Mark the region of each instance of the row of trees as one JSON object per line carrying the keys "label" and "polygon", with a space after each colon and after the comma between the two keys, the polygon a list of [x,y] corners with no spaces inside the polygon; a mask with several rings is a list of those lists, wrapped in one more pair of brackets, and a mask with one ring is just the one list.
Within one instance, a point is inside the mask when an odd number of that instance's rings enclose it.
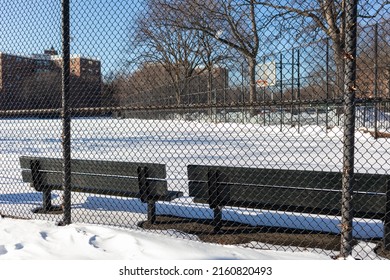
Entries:
{"label": "row of trees", "polygon": [[191,77],[181,79],[182,75],[179,72],[176,77],[161,64],[143,64],[136,72],[129,74],[113,75],[109,78],[108,86],[105,90],[109,90],[115,95],[115,99],[120,105],[145,106],[171,106],[189,104],[211,104],[214,100],[217,90],[225,90],[228,86],[228,73],[226,68],[216,67],[210,70],[206,70],[203,68],[195,69]]}
{"label": "row of trees", "polygon": [[[130,83],[132,89],[141,94],[149,92],[154,88],[162,88],[169,84],[177,105],[183,103],[182,97],[187,95],[192,80],[199,75],[208,75],[207,83],[208,102],[212,102],[213,70],[216,66],[228,69],[230,74],[247,75],[241,78],[247,83],[248,101],[252,103],[256,102],[259,90],[256,86],[256,66],[260,57],[270,51],[279,51],[305,42],[327,37],[330,45],[336,95],[342,93],[344,82],[344,39],[347,28],[344,15],[345,0],[306,0],[286,1],[282,0],[272,1],[246,0],[147,0],[144,12],[140,14],[135,26],[129,28],[135,32],[130,35],[129,53],[131,58],[127,61],[129,72],[113,77],[109,82],[113,91],[117,90],[117,99],[123,100],[128,93],[119,84]],[[374,22],[385,19],[389,1],[381,0],[374,4],[368,0],[361,0],[359,8],[359,17],[364,20],[361,24]],[[142,70],[144,74],[152,69],[160,69],[152,75],[139,75]],[[383,57],[381,69],[386,67],[389,58]],[[385,38],[383,47],[388,49],[388,42]],[[244,61],[246,71],[241,70]],[[327,80],[323,75],[321,80]],[[228,80],[233,81],[232,75]],[[316,54],[312,54],[313,60]],[[148,69],[148,65],[154,65]]]}

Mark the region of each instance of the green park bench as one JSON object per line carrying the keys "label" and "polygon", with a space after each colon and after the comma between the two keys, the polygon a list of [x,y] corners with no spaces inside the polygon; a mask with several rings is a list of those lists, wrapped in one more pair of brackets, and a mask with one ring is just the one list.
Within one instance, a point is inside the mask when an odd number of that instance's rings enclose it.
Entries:
{"label": "green park bench", "polygon": [[[232,167],[188,165],[189,195],[194,198],[194,202],[205,203],[214,211],[213,223],[215,231],[219,231],[222,226],[222,208],[228,206],[305,213],[341,216],[342,186],[342,174],[337,172],[290,170]],[[384,244],[386,249],[390,250],[390,176],[377,174],[362,174],[356,173],[354,177],[354,186],[352,204],[354,210],[352,217],[383,220],[384,225]]]}
{"label": "green park bench", "polygon": [[[165,164],[108,161],[71,159],[71,192],[77,192],[135,198],[139,198],[142,202],[147,204],[148,221],[154,224],[156,217],[156,201],[170,201],[183,195],[181,191],[171,191],[167,189],[166,171]],[[51,213],[59,210],[59,206],[52,205],[51,198],[51,192],[54,190],[63,190],[63,163],[62,159],[56,158],[30,157],[22,156],[20,160],[23,181],[30,183],[35,190],[43,193],[43,206],[33,210],[36,213]]]}

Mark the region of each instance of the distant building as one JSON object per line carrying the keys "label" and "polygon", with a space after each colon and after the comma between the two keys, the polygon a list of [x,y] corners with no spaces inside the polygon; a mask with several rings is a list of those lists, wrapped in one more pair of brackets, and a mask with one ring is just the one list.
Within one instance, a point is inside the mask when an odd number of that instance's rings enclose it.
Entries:
{"label": "distant building", "polygon": [[[27,109],[38,109],[57,108],[61,107],[61,73],[62,57],[58,55],[57,51],[52,48],[41,54],[35,54],[28,56],[0,53],[0,109],[4,110]],[[70,84],[71,91],[70,96],[70,107],[97,107],[101,106],[102,91],[101,64],[99,60],[75,55],[70,57],[70,69],[71,73]]]}

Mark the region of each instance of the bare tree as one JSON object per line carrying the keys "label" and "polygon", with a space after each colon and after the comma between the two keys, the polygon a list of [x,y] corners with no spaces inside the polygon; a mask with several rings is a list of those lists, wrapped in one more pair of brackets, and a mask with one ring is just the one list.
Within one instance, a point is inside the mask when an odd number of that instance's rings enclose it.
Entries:
{"label": "bare tree", "polygon": [[[134,58],[135,64],[140,65],[153,64],[157,66],[156,71],[159,67],[163,67],[168,75],[168,77],[159,75],[162,74],[157,72],[150,77],[155,80],[149,84],[157,87],[167,83],[166,77],[169,83],[175,86],[175,93],[177,104],[181,104],[181,96],[185,94],[186,86],[186,81],[190,79],[194,72],[194,69],[199,66],[201,61],[197,54],[199,47],[196,34],[192,31],[188,31],[178,30],[171,27],[167,27],[164,23],[158,16],[158,11],[154,8],[148,11],[148,15],[139,20],[136,36],[133,39],[132,46],[136,46],[140,49],[138,57]],[[149,89],[142,88],[143,92]]]}
{"label": "bare tree", "polygon": [[249,100],[251,104],[257,102],[256,93],[256,60],[258,53],[260,44],[259,33],[260,28],[265,27],[269,22],[269,18],[264,15],[258,18],[257,14],[255,0],[186,0],[182,1],[176,0],[152,0],[155,4],[160,6],[164,12],[167,19],[167,23],[172,26],[187,30],[197,30],[210,37],[214,38],[219,42],[240,53],[247,60],[250,86],[249,95]]}
{"label": "bare tree", "polygon": [[[200,72],[208,70],[210,66],[217,64],[224,60],[226,56],[220,54],[215,42],[205,39],[199,31],[193,30],[183,29],[167,24],[167,15],[161,6],[153,0],[147,1],[148,8],[146,14],[140,15],[136,29],[136,34],[132,37],[131,46],[132,53],[134,53],[134,48],[138,49],[138,56],[133,58],[130,62],[141,66],[144,72],[145,65],[149,65],[149,71],[153,68],[158,71],[151,76],[154,82],[148,84],[158,88],[169,84],[175,88],[175,98],[178,105],[182,104],[182,96],[188,93],[189,84],[194,77],[200,74]],[[150,89],[144,87],[140,89],[146,91]],[[140,68],[137,67],[139,73]]]}
{"label": "bare tree", "polygon": [[178,100],[181,102],[182,92],[178,91],[182,83],[177,82],[173,82],[172,76],[175,75],[166,71],[166,65],[162,65],[161,63],[154,62],[152,63],[145,63],[139,66],[137,70],[130,73],[123,73],[117,76],[114,83],[115,87],[116,98],[121,105],[144,106],[171,105],[175,104],[178,105]]}
{"label": "bare tree", "polygon": [[207,103],[209,107],[209,116],[212,112],[211,107],[213,103],[217,101],[216,91],[213,87],[213,82],[214,72],[228,61],[234,60],[234,54],[230,55],[223,47],[222,45],[218,43],[216,39],[207,35],[203,33],[200,33],[200,54],[199,54],[202,60],[202,64],[204,65],[204,71],[199,71],[199,74],[205,73],[203,74],[207,75]]}
{"label": "bare tree", "polygon": [[[345,25],[344,14],[344,10],[346,0],[307,0],[285,1],[280,0],[274,1],[263,1],[255,0],[256,4],[265,7],[271,8],[280,11],[279,17],[299,16],[308,19],[310,27],[314,30],[322,32],[331,39],[333,53],[333,57],[336,68],[336,90],[342,91],[344,82],[344,57],[349,54],[345,54],[345,35],[347,26]],[[360,17],[369,18],[373,18],[377,16],[386,5],[390,3],[388,0],[383,0],[381,4],[373,6],[369,4],[369,0],[361,1],[361,9]],[[363,8],[366,6],[370,6],[372,8]]]}
{"label": "bare tree", "polygon": [[390,21],[383,21],[370,26],[366,26],[359,31],[361,40],[365,44],[361,43],[358,50],[357,65],[357,79],[358,97],[362,98],[387,97],[389,92],[388,83],[389,79],[388,70],[390,67],[390,44],[388,39],[390,35]]}

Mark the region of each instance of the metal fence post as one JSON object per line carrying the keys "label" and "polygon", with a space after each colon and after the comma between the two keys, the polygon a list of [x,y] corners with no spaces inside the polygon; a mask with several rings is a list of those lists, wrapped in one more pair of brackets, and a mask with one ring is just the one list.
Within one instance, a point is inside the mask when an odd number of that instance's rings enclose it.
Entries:
{"label": "metal fence post", "polygon": [[380,105],[380,103],[378,103],[378,25],[377,22],[374,26],[374,97],[375,101],[374,106],[374,135],[375,139],[378,139],[378,105]]}
{"label": "metal fence post", "polygon": [[357,12],[358,0],[353,0],[349,1],[346,1],[345,14],[345,24],[346,28],[345,35],[345,68],[344,91],[344,100],[345,116],[343,146],[343,161],[342,184],[342,199],[341,212],[342,216],[341,229],[341,241],[340,256],[345,258],[352,254],[352,229],[353,213],[352,200],[352,196],[354,177],[354,149],[355,137],[354,133],[355,129],[355,102],[356,80],[356,57],[357,35]]}
{"label": "metal fence post", "polygon": [[63,221],[59,224],[66,225],[71,224],[71,165],[70,161],[71,157],[71,136],[70,127],[71,121],[70,112],[68,106],[69,97],[70,61],[70,0],[62,0],[62,109],[61,113],[62,121],[62,138],[63,160],[63,188],[64,192],[63,201],[64,212]]}
{"label": "metal fence post", "polygon": [[329,54],[329,38],[327,38],[326,41],[326,105],[326,118],[325,123],[326,121],[326,130],[330,129],[329,120],[329,103],[328,105],[329,99],[329,82],[330,84],[329,75],[329,59],[330,61]]}

